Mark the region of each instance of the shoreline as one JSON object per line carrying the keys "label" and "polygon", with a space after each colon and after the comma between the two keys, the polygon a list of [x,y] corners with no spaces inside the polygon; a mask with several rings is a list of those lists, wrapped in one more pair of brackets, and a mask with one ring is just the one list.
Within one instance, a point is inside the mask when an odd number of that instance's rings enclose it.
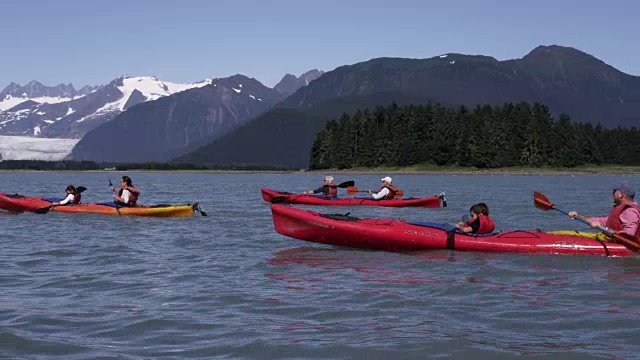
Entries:
{"label": "shoreline", "polygon": [[604,175],[635,175],[640,174],[640,166],[628,166],[604,165],[602,166],[585,166],[573,168],[534,168],[520,167],[487,169],[444,167],[426,167],[415,166],[402,168],[392,167],[362,168],[351,169],[297,170],[180,170],[151,170],[147,169],[113,170],[41,170],[19,169],[13,170],[1,169],[0,173],[21,172],[79,172],[102,173],[151,173],[155,172],[168,173],[194,173],[233,174],[266,174],[270,173],[285,174],[395,174],[418,175],[422,174],[431,175],[593,175],[597,174]]}
{"label": "shoreline", "polygon": [[[342,174],[352,173],[353,174],[372,174],[376,173],[395,174],[419,174],[442,175],[598,175],[635,175],[640,174],[640,166],[603,166],[599,167],[559,168],[525,168],[521,167],[511,168],[484,169],[464,168],[433,168],[429,169],[411,168],[386,168],[364,169],[340,170],[327,170],[321,172],[328,172]],[[319,172],[314,170],[313,172]]]}

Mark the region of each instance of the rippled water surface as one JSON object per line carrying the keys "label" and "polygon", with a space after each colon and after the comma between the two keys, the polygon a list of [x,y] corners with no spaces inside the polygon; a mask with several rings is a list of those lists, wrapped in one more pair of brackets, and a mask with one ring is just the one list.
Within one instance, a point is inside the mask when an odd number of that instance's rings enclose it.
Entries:
{"label": "rippled water surface", "polygon": [[[199,200],[210,216],[175,219],[134,218],[88,214],[0,214],[0,358],[92,359],[97,358],[260,358],[264,359],[369,358],[510,358],[516,355],[535,358],[637,358],[640,353],[640,260],[586,256],[491,254],[442,251],[402,254],[336,248],[293,240],[274,233],[269,206],[262,201],[259,189],[263,187],[298,192],[317,187],[325,174],[128,173],[143,190],[141,203],[185,203]],[[394,182],[410,196],[424,196],[446,191],[450,207],[437,209],[400,209],[365,207],[305,207],[323,212],[348,213],[360,217],[390,217],[416,221],[458,221],[474,202],[486,201],[500,229],[586,229],[556,212],[543,212],[533,207],[532,191],[542,191],[561,209],[601,215],[610,209],[611,187],[620,177],[598,175],[566,176],[510,176],[394,175]],[[116,181],[123,173],[0,173],[0,192],[59,197],[68,183],[87,186],[83,201],[109,201],[108,180]],[[336,181],[353,180],[364,190],[378,185],[381,175],[338,175]],[[625,177],[640,188],[639,176]]]}

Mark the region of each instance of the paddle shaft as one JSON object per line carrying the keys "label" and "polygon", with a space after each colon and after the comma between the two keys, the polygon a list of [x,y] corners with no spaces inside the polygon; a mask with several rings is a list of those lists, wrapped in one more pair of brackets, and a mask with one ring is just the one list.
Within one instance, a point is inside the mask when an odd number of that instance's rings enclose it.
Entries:
{"label": "paddle shaft", "polygon": [[[597,229],[605,233],[610,236],[613,236],[613,234],[609,229],[598,226]],[[579,221],[591,226],[591,222],[588,221],[578,216],[572,218]],[[551,207],[551,208],[564,214],[568,216],[569,216],[569,213],[560,209],[559,209],[554,206]]]}
{"label": "paddle shaft", "polygon": [[[121,215],[120,211],[118,207],[118,203],[114,201],[115,202],[115,206],[118,216],[122,216]],[[110,190],[113,189],[113,185],[110,179],[109,180],[109,184]]]}

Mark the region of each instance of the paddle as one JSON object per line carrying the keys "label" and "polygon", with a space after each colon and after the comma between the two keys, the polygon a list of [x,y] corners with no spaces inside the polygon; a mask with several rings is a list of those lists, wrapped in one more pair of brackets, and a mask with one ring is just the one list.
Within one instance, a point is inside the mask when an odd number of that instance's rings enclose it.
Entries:
{"label": "paddle", "polygon": [[[298,195],[279,196],[271,199],[271,203],[275,203],[274,204],[282,202],[292,197],[292,196],[296,196],[305,195],[303,194],[296,194]],[[355,185],[355,181],[351,180],[350,181],[346,181],[339,184],[334,187],[341,188],[347,188],[354,187]]]}
{"label": "paddle", "polygon": [[[534,192],[534,206],[539,209],[546,211],[553,209],[562,213],[568,216],[568,213],[555,207],[545,195],[539,192]],[[598,226],[597,229],[603,232],[618,242],[627,246],[634,250],[640,249],[640,243],[633,241],[602,227]],[[586,224],[590,225],[592,224],[588,221],[579,217],[574,217],[574,219],[582,222]]]}
{"label": "paddle", "polygon": [[195,202],[193,205],[193,209],[196,211],[201,213],[201,216],[208,216],[208,214],[203,210],[199,204],[199,202]]}
{"label": "paddle", "polygon": [[[368,191],[361,190],[354,186],[351,186],[347,188],[347,193],[353,195],[353,194],[362,193],[367,193]],[[401,198],[405,195],[404,194],[403,190],[398,190],[395,195],[396,198]]]}
{"label": "paddle", "polygon": [[[34,213],[39,214],[47,214],[55,205],[53,204],[46,207],[38,209],[35,210]],[[77,193],[81,193],[87,190],[87,188],[83,186],[80,186],[76,188]]]}
{"label": "paddle", "polygon": [[[118,205],[114,200],[116,210],[118,215],[121,216],[120,209],[119,211]],[[110,190],[114,191],[111,189],[113,189],[113,185],[109,177],[109,186]]]}

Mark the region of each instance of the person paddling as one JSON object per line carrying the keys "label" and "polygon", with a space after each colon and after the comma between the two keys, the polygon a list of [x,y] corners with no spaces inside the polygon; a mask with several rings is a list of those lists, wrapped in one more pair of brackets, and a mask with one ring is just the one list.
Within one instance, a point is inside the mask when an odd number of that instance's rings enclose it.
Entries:
{"label": "person paddling", "polygon": [[374,193],[370,190],[367,192],[372,196],[374,200],[380,200],[382,199],[387,200],[394,199],[399,189],[392,185],[392,177],[386,176],[381,179],[382,183],[382,187],[377,191],[379,192]]}
{"label": "person paddling", "polygon": [[479,234],[487,234],[492,233],[495,229],[495,224],[489,216],[489,211],[488,206],[484,203],[478,203],[471,206],[470,210],[471,219],[466,222],[458,222],[455,227],[466,233]]}
{"label": "person paddling", "polygon": [[81,193],[77,190],[75,186],[71,185],[66,186],[66,197],[61,201],[57,203],[53,203],[52,206],[77,204],[80,203],[81,199]]}
{"label": "person paddling", "polygon": [[[133,186],[131,178],[127,176],[123,176],[121,179],[120,186],[118,193],[113,195],[116,204],[122,206],[129,206],[131,207],[136,206],[140,193],[140,191],[137,187]],[[115,192],[117,190],[113,187],[110,189]]]}
{"label": "person paddling", "polygon": [[307,195],[322,193],[323,198],[337,198],[338,189],[338,185],[334,183],[334,176],[325,176],[324,181],[322,186],[314,190],[308,191],[303,193]]}
{"label": "person paddling", "polygon": [[614,186],[612,195],[614,204],[608,216],[600,217],[591,217],[579,215],[576,211],[570,211],[568,214],[571,219],[578,217],[590,222],[591,228],[604,227],[611,232],[636,241],[640,241],[640,208],[634,200],[636,191],[627,181]]}

